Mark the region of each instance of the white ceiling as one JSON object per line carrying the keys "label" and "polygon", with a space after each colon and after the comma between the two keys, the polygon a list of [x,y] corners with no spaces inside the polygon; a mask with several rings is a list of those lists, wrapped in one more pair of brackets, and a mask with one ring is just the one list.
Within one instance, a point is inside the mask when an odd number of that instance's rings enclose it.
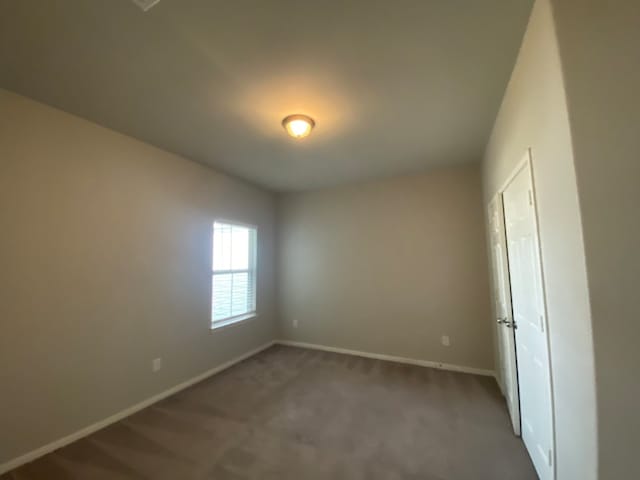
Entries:
{"label": "white ceiling", "polygon": [[[299,190],[480,160],[521,41],[533,0],[162,0],[146,14],[129,0],[0,0],[0,85],[137,138],[276,191]],[[318,122],[312,136],[300,142],[286,137],[280,119],[291,113],[306,113]]]}

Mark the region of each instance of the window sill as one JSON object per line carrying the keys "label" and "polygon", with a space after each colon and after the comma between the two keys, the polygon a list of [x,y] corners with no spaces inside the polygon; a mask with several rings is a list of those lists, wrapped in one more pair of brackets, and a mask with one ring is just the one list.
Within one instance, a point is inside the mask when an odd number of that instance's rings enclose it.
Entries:
{"label": "window sill", "polygon": [[220,321],[211,324],[211,331],[217,330],[228,327],[253,319],[257,318],[258,314],[255,312],[254,312],[230,318]]}

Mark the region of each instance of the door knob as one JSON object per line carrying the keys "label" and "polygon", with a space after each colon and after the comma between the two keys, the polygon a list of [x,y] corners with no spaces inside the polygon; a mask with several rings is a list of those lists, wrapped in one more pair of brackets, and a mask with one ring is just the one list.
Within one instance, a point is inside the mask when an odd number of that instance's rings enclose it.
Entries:
{"label": "door knob", "polygon": [[498,324],[503,325],[508,328],[512,328],[512,326],[515,330],[517,327],[515,323],[516,322],[513,322],[509,321],[507,317],[501,317],[500,319],[499,317],[496,321]]}

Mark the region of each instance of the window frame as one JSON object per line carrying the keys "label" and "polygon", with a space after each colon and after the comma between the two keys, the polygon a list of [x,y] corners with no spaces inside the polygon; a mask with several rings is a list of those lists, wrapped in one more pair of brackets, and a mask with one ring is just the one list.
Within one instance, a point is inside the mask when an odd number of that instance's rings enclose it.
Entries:
{"label": "window frame", "polygon": [[[257,225],[221,218],[215,218],[211,226],[211,237],[210,288],[210,329],[214,330],[239,323],[254,318],[258,316],[257,307],[257,262],[258,240],[259,230]],[[246,272],[253,284],[253,308],[251,311],[214,321],[213,288],[213,280],[215,275],[234,273],[244,273]],[[214,270],[213,263],[215,244],[215,223],[245,228],[253,231],[254,241],[249,240],[249,267],[245,269]]]}

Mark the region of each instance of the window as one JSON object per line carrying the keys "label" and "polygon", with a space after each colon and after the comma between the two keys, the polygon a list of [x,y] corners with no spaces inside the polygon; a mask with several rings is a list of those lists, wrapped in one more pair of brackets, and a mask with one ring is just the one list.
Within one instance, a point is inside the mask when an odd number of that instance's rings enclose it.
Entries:
{"label": "window", "polygon": [[254,316],[256,309],[256,246],[257,232],[254,227],[229,223],[215,222],[213,229],[212,296],[212,328],[222,326]]}

